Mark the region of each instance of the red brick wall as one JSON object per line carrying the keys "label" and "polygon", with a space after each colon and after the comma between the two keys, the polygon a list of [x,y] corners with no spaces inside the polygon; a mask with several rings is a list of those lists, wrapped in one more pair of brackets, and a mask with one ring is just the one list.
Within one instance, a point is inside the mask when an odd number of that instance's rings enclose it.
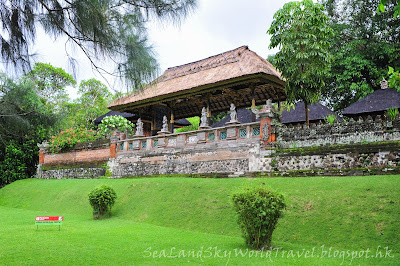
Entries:
{"label": "red brick wall", "polygon": [[64,153],[54,154],[44,154],[44,165],[64,165],[79,164],[83,164],[92,162],[107,161],[110,157],[110,147],[105,149],[85,150],[80,151],[76,151]]}

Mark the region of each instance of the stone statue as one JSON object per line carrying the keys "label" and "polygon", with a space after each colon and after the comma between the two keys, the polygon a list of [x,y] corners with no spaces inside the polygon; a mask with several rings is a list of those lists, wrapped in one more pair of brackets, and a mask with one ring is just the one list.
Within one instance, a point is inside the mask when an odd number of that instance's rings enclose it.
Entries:
{"label": "stone statue", "polygon": [[381,89],[385,89],[389,88],[388,84],[388,80],[387,82],[383,77],[383,79],[380,83]]}
{"label": "stone statue", "polygon": [[136,135],[139,136],[143,136],[143,121],[142,123],[141,118],[138,118],[136,125]]}
{"label": "stone statue", "polygon": [[230,119],[231,118],[229,123],[236,123],[240,122],[238,120],[238,118],[235,105],[232,102],[230,106],[230,112],[229,110],[230,115]]}
{"label": "stone statue", "polygon": [[208,128],[208,126],[209,128],[207,115],[208,113],[205,107],[202,108],[201,117],[201,122],[199,127],[202,128]]}
{"label": "stone statue", "polygon": [[163,119],[163,123],[161,132],[169,132],[168,123],[168,121],[167,116],[164,116]]}

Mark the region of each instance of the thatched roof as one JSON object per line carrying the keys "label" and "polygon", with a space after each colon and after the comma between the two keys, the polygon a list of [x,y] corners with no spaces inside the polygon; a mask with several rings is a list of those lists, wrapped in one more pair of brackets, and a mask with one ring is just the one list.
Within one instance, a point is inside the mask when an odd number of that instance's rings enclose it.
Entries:
{"label": "thatched roof", "polygon": [[343,110],[343,115],[352,115],[369,113],[386,111],[387,109],[394,108],[400,108],[400,93],[393,89],[387,88],[389,89],[379,89],[356,102],[351,105]]}
{"label": "thatched roof", "polygon": [[[95,119],[95,124],[100,124],[102,121],[104,117],[111,116],[115,116],[119,115],[130,120],[137,120],[139,117],[135,114],[128,113],[126,112],[122,113],[117,111],[109,111],[109,112]],[[192,124],[186,119],[180,119],[174,122],[176,123],[173,124],[180,126],[189,126]]]}
{"label": "thatched roof", "polygon": [[[287,124],[288,123],[301,123],[306,121],[305,106],[304,101],[299,101],[301,102],[296,103],[294,111],[292,108],[289,112],[285,110],[282,112],[281,123]],[[332,114],[337,116],[337,114],[336,114],[328,108],[320,103],[316,103],[308,106],[309,112],[309,118],[310,122],[316,122],[322,120],[324,120],[326,116],[332,115]]]}
{"label": "thatched roof", "polygon": [[[253,115],[252,111],[246,108],[237,109],[238,121],[243,124],[245,123],[249,123],[254,122],[253,119]],[[228,113],[228,115],[219,121],[210,126],[213,128],[222,127],[226,125],[226,123],[230,122],[230,116]],[[254,121],[258,121],[261,119],[257,119]]]}
{"label": "thatched roof", "polygon": [[210,97],[211,105],[211,110],[214,111],[229,109],[230,99],[226,103],[221,100],[221,95],[228,92],[239,93],[240,102],[237,107],[251,106],[251,98],[243,96],[244,89],[248,89],[246,94],[249,94],[249,84],[255,87],[255,96],[257,104],[262,104],[266,99],[285,100],[284,85],[284,81],[281,77],[279,72],[268,62],[249,49],[246,45],[239,48],[229,51],[201,60],[180,66],[169,68],[163,73],[163,75],[140,91],[118,99],[108,107],[113,110],[123,111],[141,108],[159,103],[172,103],[176,110],[175,114],[177,118],[198,115],[200,110],[192,110],[193,113],[188,114],[189,109],[193,109],[193,100],[203,100],[207,92]]}

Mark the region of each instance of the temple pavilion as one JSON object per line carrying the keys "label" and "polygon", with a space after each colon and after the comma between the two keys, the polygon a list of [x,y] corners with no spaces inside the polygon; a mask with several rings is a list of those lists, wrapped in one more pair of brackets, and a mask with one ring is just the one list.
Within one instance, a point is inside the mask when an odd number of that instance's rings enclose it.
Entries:
{"label": "temple pavilion", "polygon": [[142,119],[144,136],[154,136],[162,129],[167,117],[169,131],[173,131],[175,121],[184,118],[195,116],[203,116],[206,109],[208,120],[213,112],[217,113],[235,108],[255,107],[257,105],[265,104],[266,100],[270,99],[274,102],[284,101],[286,97],[284,88],[285,82],[278,71],[267,61],[245,46],[241,47],[191,63],[169,68],[159,77],[141,90],[127,96],[117,99],[107,108],[116,111],[135,114]]}

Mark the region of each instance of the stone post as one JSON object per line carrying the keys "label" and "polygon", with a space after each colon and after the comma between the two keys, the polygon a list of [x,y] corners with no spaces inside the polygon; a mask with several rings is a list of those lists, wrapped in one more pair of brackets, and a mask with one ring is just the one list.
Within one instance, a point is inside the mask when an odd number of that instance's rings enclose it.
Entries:
{"label": "stone post", "polygon": [[110,138],[110,158],[116,158],[116,155],[117,143],[119,139],[119,135],[118,137],[115,131]]}
{"label": "stone post", "polygon": [[44,164],[44,160],[46,152],[47,152],[47,148],[49,147],[49,143],[48,145],[47,141],[45,141],[41,144],[38,143],[37,145],[39,148],[39,165]]}
{"label": "stone post", "polygon": [[258,113],[261,119],[260,122],[260,138],[264,143],[266,147],[268,143],[276,142],[275,130],[272,127],[272,120],[274,116],[274,109],[272,105],[272,101],[269,99],[263,107]]}

